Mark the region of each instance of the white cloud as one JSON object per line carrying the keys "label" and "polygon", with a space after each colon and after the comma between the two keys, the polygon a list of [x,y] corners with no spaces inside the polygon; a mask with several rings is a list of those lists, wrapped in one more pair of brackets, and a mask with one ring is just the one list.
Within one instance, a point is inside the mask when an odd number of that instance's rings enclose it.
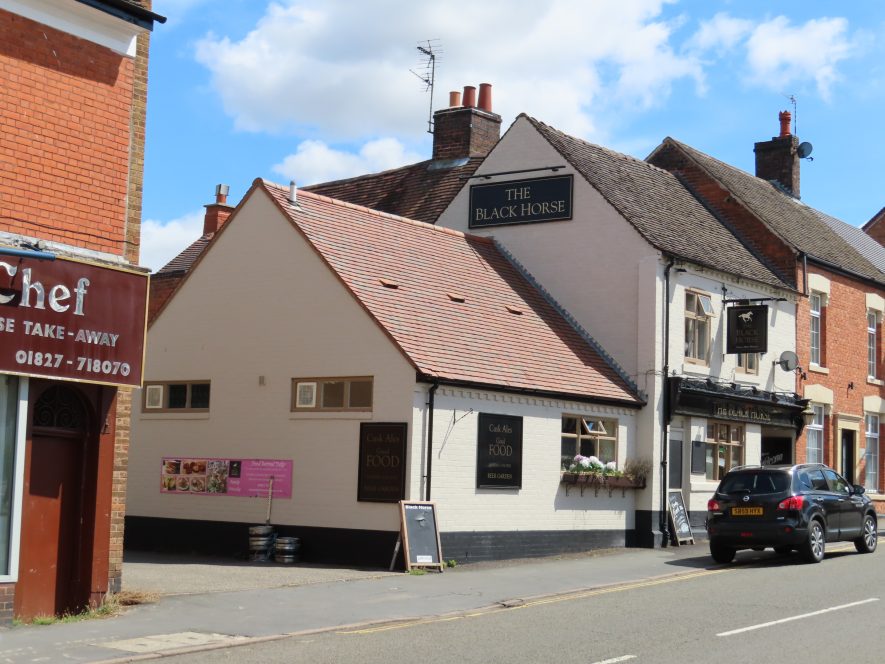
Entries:
{"label": "white cloud", "polygon": [[409,152],[399,141],[391,138],[370,141],[364,144],[356,154],[331,148],[320,140],[307,140],[299,144],[295,153],[288,156],[281,163],[274,166],[273,170],[288,179],[297,181],[298,185],[303,185],[346,178],[390,169],[425,159],[421,154]]}
{"label": "white cloud", "polygon": [[142,243],[139,263],[155,271],[162,267],[202,235],[204,215],[204,210],[198,210],[167,222],[150,219],[144,221],[141,230],[141,237]]}
{"label": "white cloud", "polygon": [[703,51],[714,51],[720,54],[734,48],[750,34],[753,28],[753,23],[748,20],[735,18],[725,13],[717,13],[710,21],[701,21],[700,28],[687,43],[687,48]]}
{"label": "white cloud", "polygon": [[703,81],[696,55],[679,53],[670,43],[678,25],[661,18],[668,0],[553,0],[542,4],[529,0],[457,0],[441,3],[388,0],[361,4],[342,0],[289,0],[271,4],[253,29],[239,40],[209,34],[197,44],[196,57],[210,72],[212,83],[239,129],[251,131],[292,131],[334,142],[363,140],[368,136],[390,136],[409,143],[424,133],[429,103],[420,81],[408,70],[419,66],[420,56],[414,46],[424,38],[438,37],[442,46],[434,107],[444,106],[446,92],[487,81],[494,84],[494,109],[505,117],[505,126],[519,112],[529,112],[564,130],[585,135],[595,130],[597,114],[605,108],[647,107],[662,102],[674,81],[685,78]]}
{"label": "white cloud", "polygon": [[788,86],[809,81],[814,82],[820,95],[825,99],[829,98],[833,84],[839,80],[837,64],[851,55],[855,47],[847,33],[848,23],[844,18],[826,18],[810,20],[801,26],[792,26],[787,18],[779,16],[755,28],[747,43],[747,60],[751,70],[751,81],[774,90],[784,92]]}

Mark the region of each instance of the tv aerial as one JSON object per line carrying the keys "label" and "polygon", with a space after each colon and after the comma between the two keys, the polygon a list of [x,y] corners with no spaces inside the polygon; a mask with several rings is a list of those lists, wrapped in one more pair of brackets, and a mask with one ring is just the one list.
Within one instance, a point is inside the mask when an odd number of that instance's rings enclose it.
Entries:
{"label": "tv aerial", "polygon": [[[801,142],[796,149],[796,153],[799,158],[813,161],[813,157],[810,156],[813,149],[811,142]],[[786,95],[792,104],[793,108],[793,134],[798,136],[798,107],[797,97],[793,94]]]}
{"label": "tv aerial", "polygon": [[422,59],[418,66],[419,71],[409,70],[425,84],[425,91],[430,91],[430,107],[428,119],[428,133],[433,133],[433,94],[435,79],[435,66],[440,54],[443,53],[439,39],[430,39],[416,45],[417,50],[427,59]]}

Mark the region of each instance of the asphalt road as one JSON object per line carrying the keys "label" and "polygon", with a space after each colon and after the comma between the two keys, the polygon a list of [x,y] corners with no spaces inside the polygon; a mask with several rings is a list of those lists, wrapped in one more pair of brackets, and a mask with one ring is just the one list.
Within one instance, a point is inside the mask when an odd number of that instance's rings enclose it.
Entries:
{"label": "asphalt road", "polygon": [[[528,601],[517,606],[496,608],[422,620],[300,635],[259,643],[165,658],[165,662],[245,662],[311,664],[358,662],[367,664],[418,663],[502,663],[659,664],[761,663],[778,662],[877,664],[885,660],[885,554],[858,555],[851,544],[830,545],[825,561],[816,565],[802,564],[795,555],[783,557],[770,552],[739,552],[735,566],[697,570],[687,575],[651,580]],[[686,568],[697,567],[698,561],[685,559]]]}

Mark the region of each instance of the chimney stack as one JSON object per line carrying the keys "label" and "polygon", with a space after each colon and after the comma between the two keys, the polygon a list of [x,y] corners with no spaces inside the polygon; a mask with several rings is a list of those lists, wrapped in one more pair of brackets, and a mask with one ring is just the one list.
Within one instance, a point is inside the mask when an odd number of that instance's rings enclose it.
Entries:
{"label": "chimney stack", "polygon": [[449,108],[439,110],[434,113],[433,159],[443,161],[486,156],[500,137],[501,117],[492,111],[491,84],[485,83],[479,85],[479,103],[477,107],[475,86],[463,86],[463,99],[458,92],[449,92]]}
{"label": "chimney stack", "polygon": [[218,231],[227,220],[235,208],[226,204],[229,191],[229,185],[223,184],[217,184],[215,192],[215,203],[205,205],[206,210],[204,220],[203,235],[212,234]]}
{"label": "chimney stack", "polygon": [[767,181],[775,181],[787,190],[796,198],[800,198],[800,159],[797,152],[799,143],[799,139],[791,134],[790,128],[791,120],[791,115],[789,111],[781,111],[778,116],[780,124],[780,136],[774,137],[769,141],[757,142],[754,147],[756,176]]}

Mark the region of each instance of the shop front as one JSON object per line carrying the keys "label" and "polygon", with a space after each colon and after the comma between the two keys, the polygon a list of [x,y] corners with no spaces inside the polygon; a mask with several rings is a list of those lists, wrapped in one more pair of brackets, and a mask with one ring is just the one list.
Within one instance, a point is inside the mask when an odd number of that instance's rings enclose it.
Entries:
{"label": "shop front", "polygon": [[[791,393],[765,391],[755,387],[706,379],[678,376],[668,378],[670,444],[686,451],[684,463],[677,454],[681,468],[670,468],[670,488],[680,488],[686,493],[693,526],[703,527],[706,502],[723,476],[734,467],[742,465],[769,465],[793,463],[794,443],[805,424],[805,411],[808,400]],[[687,441],[684,448],[680,441]]]}
{"label": "shop front", "polygon": [[26,618],[76,611],[99,601],[108,590],[112,511],[115,467],[116,403],[118,387],[133,387],[141,385],[148,280],[146,274],[116,265],[81,261],[44,252],[0,249],[0,594],[12,602],[15,617]]}

